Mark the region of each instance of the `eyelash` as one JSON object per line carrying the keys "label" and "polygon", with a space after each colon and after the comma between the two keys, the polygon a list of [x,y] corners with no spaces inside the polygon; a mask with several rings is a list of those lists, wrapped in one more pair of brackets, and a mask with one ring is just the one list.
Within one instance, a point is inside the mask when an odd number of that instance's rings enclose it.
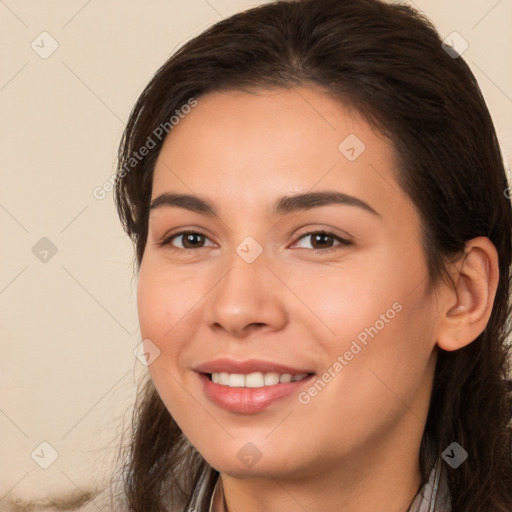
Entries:
{"label": "eyelash", "polygon": [[[306,237],[319,234],[328,236],[340,242],[340,245],[333,247],[329,247],[325,249],[308,249],[311,251],[318,253],[329,253],[335,251],[344,246],[354,245],[351,242],[338,236],[331,232],[324,230],[320,230],[318,231],[311,231],[303,234],[296,240],[298,241]],[[170,246],[171,250],[193,251],[205,248],[206,247],[200,247],[196,249],[173,247],[170,242],[175,238],[190,234],[199,235],[208,238],[207,236],[200,232],[191,230],[186,230],[172,235],[157,243],[158,246]]]}

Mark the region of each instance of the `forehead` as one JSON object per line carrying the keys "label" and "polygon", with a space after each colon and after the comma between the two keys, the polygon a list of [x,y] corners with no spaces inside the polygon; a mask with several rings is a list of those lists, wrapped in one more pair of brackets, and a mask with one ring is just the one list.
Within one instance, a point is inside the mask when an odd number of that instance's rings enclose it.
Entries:
{"label": "forehead", "polygon": [[153,197],[163,192],[195,193],[215,198],[244,194],[244,202],[269,202],[272,197],[309,190],[331,188],[353,195],[364,195],[366,201],[376,203],[402,199],[396,184],[390,187],[395,167],[392,145],[371,128],[361,115],[319,89],[308,87],[290,89],[263,90],[252,93],[237,91],[212,92],[197,99],[197,105],[174,126],[165,141],[156,164],[153,185]]}

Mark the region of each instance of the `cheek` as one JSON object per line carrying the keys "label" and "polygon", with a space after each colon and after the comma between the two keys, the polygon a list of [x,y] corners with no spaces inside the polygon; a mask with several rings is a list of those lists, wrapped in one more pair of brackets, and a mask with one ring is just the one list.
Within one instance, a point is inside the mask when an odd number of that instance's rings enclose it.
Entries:
{"label": "cheek", "polygon": [[420,250],[411,257],[412,249],[408,253],[390,250],[383,259],[375,258],[372,264],[356,267],[350,272],[340,271],[339,277],[333,274],[323,287],[317,281],[308,288],[311,308],[318,311],[323,322],[331,328],[331,335],[320,335],[320,328],[315,335],[327,357],[325,368],[335,375],[331,389],[335,395],[329,398],[348,407],[352,414],[361,413],[361,404],[373,404],[378,408],[394,402],[401,408],[399,397],[408,403],[425,378],[434,342],[433,333],[434,318],[430,303],[430,299],[425,290],[427,282],[424,278],[426,270]]}
{"label": "cheek", "polygon": [[160,394],[168,388],[174,390],[174,380],[171,376],[177,376],[179,359],[183,348],[181,340],[185,339],[182,333],[187,317],[184,310],[187,300],[181,301],[177,299],[179,289],[174,282],[170,284],[164,273],[142,265],[140,270],[137,291],[137,307],[141,338],[149,341],[149,345],[158,355],[148,367],[149,372]]}
{"label": "cheek", "polygon": [[[187,415],[192,413],[194,406],[190,402],[190,398],[184,390],[179,368],[180,358],[185,346],[186,337],[183,332],[190,324],[190,316],[193,312],[192,296],[188,300],[185,288],[180,285],[175,273],[170,273],[157,265],[150,265],[149,257],[140,268],[137,290],[137,305],[140,329],[142,339],[148,340],[157,347],[158,355],[148,367],[149,372],[156,388],[167,408],[177,422],[186,427]],[[172,280],[168,277],[172,274]],[[200,410],[194,413],[199,414]]]}
{"label": "cheek", "polygon": [[[303,298],[309,309],[315,315],[318,328],[314,334],[319,343],[324,344],[327,351],[332,352],[333,348],[337,350],[345,350],[349,348],[350,341],[358,337],[363,341],[370,335],[366,332],[376,323],[380,331],[384,325],[383,321],[387,322],[395,317],[397,306],[393,307],[397,300],[402,294],[397,289],[397,283],[387,283],[384,276],[389,275],[389,271],[384,272],[375,265],[358,265],[347,263],[347,265],[326,271],[319,272],[312,278],[310,273],[304,273],[305,277],[301,277],[303,288],[307,290]],[[294,289],[300,289],[297,285]],[[385,315],[382,321],[381,315]]]}
{"label": "cheek", "polygon": [[402,295],[395,290],[392,296],[381,303],[375,302],[365,308],[364,314],[359,313],[356,324],[347,319],[347,337],[343,336],[337,344],[330,349],[332,365],[336,361],[341,362],[340,371],[331,390],[333,394],[328,398],[341,405],[334,414],[339,416],[340,422],[345,417],[358,418],[366,425],[376,422],[382,425],[393,424],[404,411],[405,407],[418,408],[417,400],[425,400],[426,385],[429,381],[430,361],[434,336],[428,311],[428,304],[420,290],[416,294]]}
{"label": "cheek", "polygon": [[137,307],[141,334],[143,338],[149,338],[158,345],[161,350],[171,348],[176,345],[176,340],[183,339],[178,333],[183,332],[184,327],[195,321],[198,314],[197,303],[202,291],[197,289],[199,283],[197,278],[183,276],[179,270],[172,270],[152,261],[150,256],[145,262],[144,259],[140,269],[137,290]]}
{"label": "cheek", "polygon": [[141,270],[137,290],[137,305],[138,315],[142,338],[154,338],[157,340],[162,337],[166,330],[169,329],[171,320],[171,313],[167,296],[169,292],[154,277]]}

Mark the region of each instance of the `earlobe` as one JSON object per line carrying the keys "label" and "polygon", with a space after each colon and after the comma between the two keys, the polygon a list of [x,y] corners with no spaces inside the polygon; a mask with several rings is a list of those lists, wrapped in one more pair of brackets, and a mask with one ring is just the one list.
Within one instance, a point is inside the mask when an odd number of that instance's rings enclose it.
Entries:
{"label": "earlobe", "polygon": [[499,278],[498,258],[496,249],[490,240],[486,237],[477,237],[467,242],[464,253],[458,261],[453,264],[452,274],[454,284],[452,288],[445,287],[441,295],[437,336],[437,344],[442,350],[453,351],[461,348],[472,342],[484,331],[491,314]]}

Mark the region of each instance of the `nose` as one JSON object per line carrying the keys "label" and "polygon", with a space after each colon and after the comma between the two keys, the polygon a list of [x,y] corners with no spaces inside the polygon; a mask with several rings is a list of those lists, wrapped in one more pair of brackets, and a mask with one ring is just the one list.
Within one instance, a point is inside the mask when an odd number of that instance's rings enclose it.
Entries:
{"label": "nose", "polygon": [[267,265],[268,261],[263,252],[253,263],[248,263],[236,253],[233,257],[229,259],[229,268],[223,271],[217,283],[207,297],[204,313],[204,320],[209,327],[214,330],[227,333],[232,337],[245,338],[253,331],[262,329],[272,331],[281,330],[287,324],[287,313],[285,305],[285,287]]}

